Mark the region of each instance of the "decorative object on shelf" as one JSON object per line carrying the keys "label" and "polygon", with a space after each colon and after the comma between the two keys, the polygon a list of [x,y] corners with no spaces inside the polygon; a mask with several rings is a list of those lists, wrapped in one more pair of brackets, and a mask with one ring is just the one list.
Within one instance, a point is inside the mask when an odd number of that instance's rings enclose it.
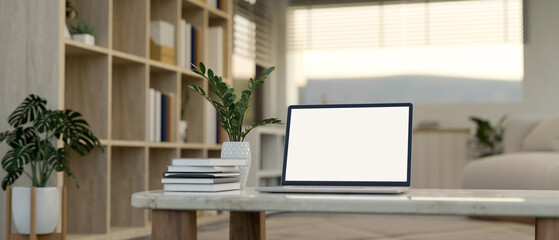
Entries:
{"label": "decorative object on shelf", "polygon": [[[73,150],[84,157],[96,147],[102,148],[99,140],[91,131],[87,122],[80,113],[70,110],[51,110],[46,108],[47,101],[35,95],[31,94],[20,104],[8,118],[9,125],[15,129],[10,131],[0,132],[0,142],[6,141],[10,148],[1,160],[2,167],[7,173],[2,182],[2,187],[5,191],[7,186],[12,185],[23,173],[32,180],[33,187],[37,187],[37,199],[36,234],[42,234],[54,231],[54,226],[51,222],[57,222],[58,214],[48,214],[49,209],[43,210],[40,203],[49,203],[43,205],[49,208],[60,205],[60,196],[58,188],[44,190],[48,180],[53,172],[64,172],[75,181],[77,187],[79,186],[76,178],[70,169],[70,150]],[[14,218],[29,222],[29,213],[30,205],[28,200],[29,188],[13,188],[12,203],[12,210]],[[16,230],[20,233],[29,234],[29,223],[26,227],[19,225],[19,221],[15,221]],[[57,140],[62,141],[64,146],[56,148]],[[30,172],[24,170],[24,165],[30,165]],[[40,212],[46,212],[49,219],[42,216]],[[43,191],[50,192],[42,195]],[[38,222],[41,218],[45,222]]]}
{"label": "decorative object on shelf", "polygon": [[[76,9],[73,6],[70,1],[67,0],[66,3],[66,20],[71,19],[75,19],[78,17],[78,13]],[[70,32],[67,24],[65,24],[64,35],[67,38],[71,38]]]}
{"label": "decorative object on shelf", "polygon": [[76,19],[78,17],[78,13],[74,6],[72,4],[69,0],[66,0],[66,19]]}
{"label": "decorative object on shelf", "polygon": [[93,29],[94,28],[89,25],[83,20],[79,22],[77,26],[73,26],[71,27],[73,35],[72,34],[72,39],[89,45],[95,45],[95,37],[93,36],[94,32],[93,33]]}
{"label": "decorative object on shelf", "polygon": [[495,126],[492,126],[489,121],[478,117],[473,116],[469,119],[476,124],[476,129],[474,135],[475,139],[470,142],[470,146],[474,147],[478,152],[478,157],[484,157],[503,153],[503,143],[502,145],[504,131],[503,124],[506,118],[506,116],[501,117],[501,118]]}
{"label": "decorative object on shelf", "polygon": [[185,143],[187,140],[187,129],[188,125],[186,120],[181,120],[179,123],[179,134],[181,142]]}
{"label": "decorative object on shelf", "polygon": [[[257,122],[248,127],[243,128],[242,124],[246,110],[247,110],[252,99],[252,94],[256,88],[264,83],[264,81],[276,67],[271,67],[264,71],[256,80],[249,78],[248,89],[243,91],[239,99],[234,92],[234,89],[224,82],[221,76],[214,75],[213,70],[208,69],[207,73],[204,65],[201,61],[198,66],[194,66],[193,71],[208,81],[211,87],[210,91],[214,93],[215,97],[211,97],[200,87],[193,85],[188,86],[212,104],[211,105],[217,110],[217,120],[229,137],[229,141],[236,142],[242,142],[250,131],[256,127],[269,124],[281,124],[282,122],[276,118],[269,118]],[[236,145],[242,145],[243,150],[238,149],[238,146],[226,146],[230,143],[224,142],[220,158],[238,158],[246,156],[247,160],[247,165],[239,167],[241,174],[241,188],[244,188],[250,169],[250,153],[249,144],[233,144]]]}
{"label": "decorative object on shelf", "polygon": [[188,124],[186,120],[186,107],[189,97],[188,91],[184,91],[182,95],[181,103],[180,116],[181,120],[179,122],[179,133],[180,141],[184,143],[187,142],[188,134]]}

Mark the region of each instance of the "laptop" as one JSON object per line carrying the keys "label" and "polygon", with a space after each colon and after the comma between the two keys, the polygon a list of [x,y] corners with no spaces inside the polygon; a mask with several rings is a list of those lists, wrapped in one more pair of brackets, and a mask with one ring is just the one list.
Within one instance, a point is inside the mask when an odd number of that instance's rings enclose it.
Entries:
{"label": "laptop", "polygon": [[255,189],[260,192],[273,193],[355,193],[378,194],[396,194],[404,192],[410,188],[411,165],[412,119],[413,107],[411,103],[387,103],[383,104],[344,104],[322,105],[293,105],[288,108],[288,116],[286,129],[283,168],[281,179],[281,186],[273,187],[262,187]]}

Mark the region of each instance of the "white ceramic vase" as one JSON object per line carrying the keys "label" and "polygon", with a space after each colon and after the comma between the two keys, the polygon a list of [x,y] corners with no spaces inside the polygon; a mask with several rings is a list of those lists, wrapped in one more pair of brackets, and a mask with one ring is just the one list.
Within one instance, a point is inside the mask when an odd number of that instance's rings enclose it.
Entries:
{"label": "white ceramic vase", "polygon": [[179,123],[179,134],[181,142],[183,142],[183,143],[187,141],[187,121],[183,120],[182,119]]}
{"label": "white ceramic vase", "polygon": [[[61,202],[60,189],[56,187],[40,187],[36,189],[36,219],[35,224],[36,234],[46,234],[54,232],[59,217]],[[15,227],[18,233],[23,234],[30,234],[30,203],[31,201],[30,196],[31,188],[27,187],[14,187],[12,190],[12,213]]]}
{"label": "white ceramic vase", "polygon": [[247,163],[243,166],[239,166],[240,176],[240,183],[241,189],[245,187],[250,169],[251,163],[251,154],[249,144],[249,142],[224,142],[222,146],[221,154],[221,158],[228,158],[247,159]]}
{"label": "white ceramic vase", "polygon": [[95,45],[95,38],[93,35],[89,34],[73,34],[71,38],[77,41],[81,42],[88,45]]}

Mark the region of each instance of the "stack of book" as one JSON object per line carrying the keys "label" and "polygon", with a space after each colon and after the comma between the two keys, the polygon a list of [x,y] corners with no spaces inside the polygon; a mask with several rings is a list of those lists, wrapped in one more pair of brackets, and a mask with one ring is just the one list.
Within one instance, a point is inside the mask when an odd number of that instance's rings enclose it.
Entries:
{"label": "stack of book", "polygon": [[175,63],[174,34],[175,30],[174,26],[170,23],[163,21],[157,20],[159,21],[150,21],[150,58],[155,60],[174,65]]}
{"label": "stack of book", "polygon": [[238,166],[246,164],[246,159],[231,159],[209,158],[173,158],[172,165],[168,166],[168,170],[164,173],[161,181],[164,185],[164,191],[170,191],[205,192],[214,192],[240,189],[239,174]]}

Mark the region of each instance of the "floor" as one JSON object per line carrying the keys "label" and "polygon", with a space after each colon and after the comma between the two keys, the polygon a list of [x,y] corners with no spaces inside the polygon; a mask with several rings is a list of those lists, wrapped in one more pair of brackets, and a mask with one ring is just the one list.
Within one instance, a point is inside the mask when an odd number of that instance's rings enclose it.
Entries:
{"label": "floor", "polygon": [[[466,217],[450,216],[398,216],[347,214],[342,215],[330,214],[284,213],[268,215],[266,225],[267,239],[325,239],[368,240],[451,240],[468,240],[472,239],[481,240],[515,240],[534,239],[534,226],[527,224],[471,219]],[[198,230],[198,239],[204,240],[223,239],[228,239],[228,223],[225,222],[201,227]]]}

